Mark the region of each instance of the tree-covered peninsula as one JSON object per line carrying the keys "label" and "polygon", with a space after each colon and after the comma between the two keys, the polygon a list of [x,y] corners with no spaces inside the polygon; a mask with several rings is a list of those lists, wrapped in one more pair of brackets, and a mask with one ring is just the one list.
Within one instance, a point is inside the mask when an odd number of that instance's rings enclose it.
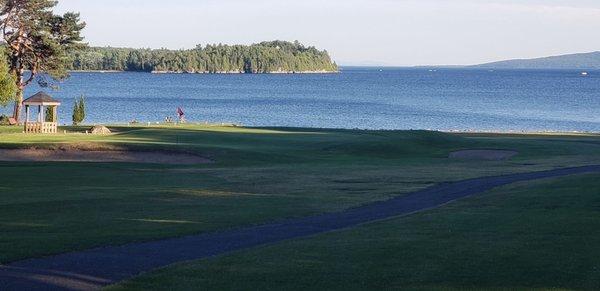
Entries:
{"label": "tree-covered peninsula", "polygon": [[110,47],[89,47],[71,54],[72,62],[71,71],[124,71],[186,73],[285,73],[338,72],[338,67],[331,59],[327,51],[321,51],[314,47],[306,47],[298,42],[272,41],[249,45],[211,45],[203,46],[199,45],[193,49],[180,50],[116,48]]}

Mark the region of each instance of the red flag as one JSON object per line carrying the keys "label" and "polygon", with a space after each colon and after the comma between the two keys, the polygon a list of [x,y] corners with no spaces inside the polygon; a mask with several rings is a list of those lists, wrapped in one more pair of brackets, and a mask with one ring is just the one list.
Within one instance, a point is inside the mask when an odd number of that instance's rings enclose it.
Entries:
{"label": "red flag", "polygon": [[179,107],[177,109],[177,114],[180,116],[178,117],[182,117],[184,114],[183,110]]}

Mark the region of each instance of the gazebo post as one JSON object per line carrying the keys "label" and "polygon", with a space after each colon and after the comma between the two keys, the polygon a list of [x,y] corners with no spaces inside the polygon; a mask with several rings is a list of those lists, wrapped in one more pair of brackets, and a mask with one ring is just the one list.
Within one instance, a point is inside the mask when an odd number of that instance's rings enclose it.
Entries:
{"label": "gazebo post", "polygon": [[26,133],[28,133],[28,125],[30,116],[29,105],[25,105],[25,114],[24,131]]}
{"label": "gazebo post", "polygon": [[26,123],[29,122],[29,105],[25,105],[25,109],[26,115],[25,121]]}

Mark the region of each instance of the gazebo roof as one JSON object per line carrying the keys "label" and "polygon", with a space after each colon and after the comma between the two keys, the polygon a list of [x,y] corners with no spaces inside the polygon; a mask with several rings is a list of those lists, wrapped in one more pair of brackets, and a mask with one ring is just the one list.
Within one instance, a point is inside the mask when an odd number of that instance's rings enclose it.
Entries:
{"label": "gazebo roof", "polygon": [[44,105],[42,106],[51,105],[60,105],[60,101],[54,99],[49,95],[44,92],[41,92],[41,91],[23,101],[23,105]]}

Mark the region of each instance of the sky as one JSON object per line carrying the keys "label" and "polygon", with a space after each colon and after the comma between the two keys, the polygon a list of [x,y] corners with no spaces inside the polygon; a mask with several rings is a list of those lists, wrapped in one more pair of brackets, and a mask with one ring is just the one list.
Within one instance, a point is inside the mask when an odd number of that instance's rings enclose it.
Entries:
{"label": "sky", "polygon": [[87,43],[96,46],[161,48],[181,49],[209,43],[248,44],[269,40],[295,40],[327,50],[339,65],[374,65],[397,66],[432,65],[467,65],[514,58],[529,58],[600,50],[600,0],[341,0],[104,0],[100,1],[82,0],[59,0],[57,12],[73,11],[81,13],[81,17],[87,24],[84,34]]}

